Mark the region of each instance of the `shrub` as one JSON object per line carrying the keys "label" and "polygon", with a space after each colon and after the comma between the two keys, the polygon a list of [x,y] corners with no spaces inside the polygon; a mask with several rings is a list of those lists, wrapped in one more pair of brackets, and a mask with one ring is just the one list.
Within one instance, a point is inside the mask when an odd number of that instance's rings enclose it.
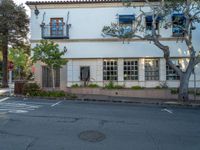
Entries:
{"label": "shrub", "polygon": [[86,87],[95,88],[100,87],[96,84],[90,84]]}
{"label": "shrub", "polygon": [[78,97],[74,94],[68,93],[65,95],[69,98],[74,99]]}
{"label": "shrub", "polygon": [[109,83],[105,85],[105,88],[108,89],[114,89],[114,85],[113,81],[110,81]]}
{"label": "shrub", "polygon": [[47,91],[41,90],[40,86],[35,83],[26,83],[23,88],[23,94],[28,96],[32,96],[35,97],[33,96],[49,97],[68,97],[73,99],[78,97],[74,94],[67,94],[63,91]]}
{"label": "shrub", "polygon": [[24,84],[24,85],[22,90],[24,95],[37,96],[38,92],[42,89],[40,87],[37,83],[28,83]]}
{"label": "shrub", "polygon": [[[189,89],[189,94],[195,94],[195,89]],[[200,95],[200,89],[196,89],[196,95]]]}
{"label": "shrub", "polygon": [[77,84],[75,84],[71,85],[72,88],[76,88],[81,87]]}
{"label": "shrub", "polygon": [[177,88],[173,88],[172,90],[171,88],[171,94],[178,94],[178,89]]}
{"label": "shrub", "polygon": [[64,91],[49,91],[48,95],[51,97],[65,97],[65,95],[66,95]]}
{"label": "shrub", "polygon": [[163,87],[159,86],[156,86],[155,89],[161,89]]}
{"label": "shrub", "polygon": [[120,85],[114,85],[114,89],[123,89],[124,87]]}
{"label": "shrub", "polygon": [[121,89],[125,87],[118,85],[114,85],[113,81],[110,81],[109,83],[105,85],[105,88],[108,89]]}
{"label": "shrub", "polygon": [[131,89],[136,90],[145,89],[143,87],[139,86],[132,86]]}
{"label": "shrub", "polygon": [[198,89],[196,93],[196,95],[200,95],[200,90]]}
{"label": "shrub", "polygon": [[194,89],[189,89],[188,92],[190,94],[194,94],[195,93]]}
{"label": "shrub", "polygon": [[34,96],[49,97],[65,97],[66,95],[64,91],[50,91],[38,90],[40,91],[35,92],[37,91],[30,92],[30,93],[26,95],[30,96]]}

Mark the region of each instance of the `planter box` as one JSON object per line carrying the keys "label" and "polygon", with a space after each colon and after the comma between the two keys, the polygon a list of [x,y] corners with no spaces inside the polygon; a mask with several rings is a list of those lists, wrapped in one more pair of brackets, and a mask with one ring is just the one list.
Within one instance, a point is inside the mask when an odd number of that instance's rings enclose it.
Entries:
{"label": "planter box", "polygon": [[14,94],[23,94],[23,87],[26,82],[27,84],[27,81],[21,80],[17,81],[15,81],[14,86]]}
{"label": "planter box", "polygon": [[[171,94],[171,90],[169,89],[142,89],[138,90],[128,89],[110,89],[96,88],[92,88],[83,87],[79,88],[68,88],[67,87],[66,92],[77,94],[90,95],[99,95],[110,96],[127,97],[142,98],[159,99],[163,99],[168,100],[177,99],[178,97],[178,95],[176,94]],[[190,95],[190,98],[193,99],[193,95]],[[197,99],[200,100],[200,98],[198,95]]]}

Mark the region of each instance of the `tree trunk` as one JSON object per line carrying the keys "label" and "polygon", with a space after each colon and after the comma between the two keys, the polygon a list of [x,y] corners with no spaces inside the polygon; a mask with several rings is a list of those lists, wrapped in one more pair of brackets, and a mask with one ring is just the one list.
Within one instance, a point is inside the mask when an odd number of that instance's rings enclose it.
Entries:
{"label": "tree trunk", "polygon": [[55,89],[55,77],[54,73],[53,64],[51,68],[52,76],[52,88],[54,92]]}
{"label": "tree trunk", "polygon": [[8,87],[8,45],[6,41],[4,44],[3,42],[2,51],[3,56],[2,69],[3,76],[2,79],[2,87]]}
{"label": "tree trunk", "polygon": [[189,86],[188,88],[189,84],[189,80],[190,76],[189,73],[184,73],[181,78],[180,81],[179,93],[178,98],[180,101],[188,101],[189,99],[189,91],[188,93]]}

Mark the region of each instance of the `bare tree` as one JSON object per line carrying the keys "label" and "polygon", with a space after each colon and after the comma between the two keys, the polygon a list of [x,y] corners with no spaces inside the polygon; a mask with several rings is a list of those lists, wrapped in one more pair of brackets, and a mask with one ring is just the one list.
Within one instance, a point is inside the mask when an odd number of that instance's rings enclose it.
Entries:
{"label": "bare tree", "polygon": [[[134,38],[138,38],[144,40],[152,41],[163,53],[167,63],[171,68],[175,70],[180,77],[180,82],[178,99],[184,101],[189,100],[188,90],[189,86],[189,80],[194,68],[200,61],[200,55],[195,48],[193,44],[192,37],[193,30],[197,30],[197,26],[200,25],[200,0],[158,0],[153,2],[148,0],[144,0],[145,6],[150,7],[150,12],[145,12],[141,6],[140,13],[136,18],[130,31],[125,30],[124,26],[116,23],[112,23],[111,26],[105,26],[102,31],[104,35],[112,36],[113,37],[117,37],[126,40]],[[172,28],[175,23],[177,28],[178,27],[181,32],[178,37],[173,37],[174,40],[180,40],[184,42],[189,52],[189,61],[186,69],[184,70],[176,66],[173,62],[170,56],[170,52],[172,49],[167,45],[163,44],[162,38],[157,29],[158,27],[158,21],[159,23],[159,28],[163,28],[165,29]],[[147,13],[152,15],[152,27],[151,34],[140,34],[145,32],[145,26],[143,21]],[[133,7],[131,0],[126,0],[122,3],[127,7]],[[169,19],[169,16],[172,16],[173,13],[178,13],[183,15],[173,19]],[[183,24],[179,25],[181,20]]]}

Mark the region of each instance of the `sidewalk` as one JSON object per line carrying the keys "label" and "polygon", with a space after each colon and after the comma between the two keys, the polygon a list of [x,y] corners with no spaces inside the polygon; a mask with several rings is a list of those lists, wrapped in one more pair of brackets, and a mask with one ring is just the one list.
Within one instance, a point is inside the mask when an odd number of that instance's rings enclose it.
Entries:
{"label": "sidewalk", "polygon": [[[17,97],[24,97],[29,98],[40,99],[65,100],[86,101],[84,102],[108,102],[115,103],[138,104],[151,104],[163,106],[174,106],[199,107],[200,109],[200,100],[195,100],[197,101],[192,100],[185,102],[179,101],[175,99],[165,100],[167,99],[158,99],[146,98],[128,97],[111,96],[99,95],[92,95],[86,94],[88,95],[82,94],[76,94],[77,98],[73,99],[69,99],[64,97],[62,98],[56,98],[38,97],[28,97],[21,95],[13,95],[14,91],[14,89],[12,89],[12,96]],[[9,88],[3,88],[5,89],[0,89],[0,96],[9,96]]]}
{"label": "sidewalk", "polygon": [[200,107],[200,102],[199,100],[193,101],[195,100],[191,100],[187,102],[182,102],[175,99],[168,100],[164,99],[163,99],[141,98],[131,97],[133,98],[127,97],[117,97],[113,96],[95,95],[87,95],[77,94],[78,99],[82,101],[91,101],[106,102],[123,103],[127,103],[144,104],[151,104],[164,105],[181,106],[185,106]]}
{"label": "sidewalk", "polygon": [[[10,93],[10,88],[0,88],[0,96],[5,95],[9,95]],[[14,84],[12,84],[11,87],[11,92],[13,96],[14,93]]]}
{"label": "sidewalk", "polygon": [[[8,88],[2,88],[4,89],[0,89],[0,95],[9,95],[10,91],[10,89]],[[12,94],[14,90],[12,88]]]}

